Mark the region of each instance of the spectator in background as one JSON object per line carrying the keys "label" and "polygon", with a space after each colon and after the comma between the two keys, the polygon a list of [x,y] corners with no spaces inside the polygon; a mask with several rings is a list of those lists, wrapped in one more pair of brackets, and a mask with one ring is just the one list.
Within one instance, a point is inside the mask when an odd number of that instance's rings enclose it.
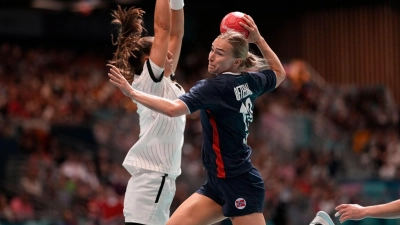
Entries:
{"label": "spectator in background", "polygon": [[29,194],[25,191],[21,191],[20,194],[13,197],[10,202],[10,206],[16,221],[17,222],[25,222],[31,220],[35,218],[35,210],[31,202],[30,203]]}
{"label": "spectator in background", "polygon": [[6,222],[13,222],[15,221],[15,217],[13,213],[12,209],[9,203],[9,201],[6,195],[5,194],[0,192],[0,225],[3,221]]}
{"label": "spectator in background", "polygon": [[311,79],[311,75],[307,68],[307,65],[305,61],[300,59],[293,59],[289,64],[287,73],[288,81],[290,81],[291,87],[295,92],[300,92],[302,88],[303,90],[303,85],[307,84]]}
{"label": "spectator in background", "polygon": [[35,163],[28,163],[25,168],[25,172],[23,175],[20,180],[22,188],[23,188],[26,193],[27,193],[32,197],[38,198],[42,197],[43,191],[43,186],[41,178],[40,180],[40,175],[39,173],[40,171],[38,167]]}

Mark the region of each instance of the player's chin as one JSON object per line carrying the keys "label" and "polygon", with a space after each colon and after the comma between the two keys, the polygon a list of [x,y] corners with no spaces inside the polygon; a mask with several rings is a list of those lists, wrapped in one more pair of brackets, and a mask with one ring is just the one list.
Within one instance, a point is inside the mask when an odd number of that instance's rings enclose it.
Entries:
{"label": "player's chin", "polygon": [[212,65],[208,65],[208,72],[212,74],[217,74],[218,72],[216,67]]}

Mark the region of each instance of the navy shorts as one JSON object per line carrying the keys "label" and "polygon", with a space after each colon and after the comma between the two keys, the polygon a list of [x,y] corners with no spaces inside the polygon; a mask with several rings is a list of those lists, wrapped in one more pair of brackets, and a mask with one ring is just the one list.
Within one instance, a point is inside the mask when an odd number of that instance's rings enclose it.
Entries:
{"label": "navy shorts", "polygon": [[207,173],[208,179],[197,192],[198,193],[210,198],[218,204],[222,206],[223,214],[224,216],[229,217],[241,216],[251,214],[257,212],[262,212],[265,194],[264,182],[260,174],[257,169],[253,168],[245,173],[235,177],[229,178],[219,178],[212,174]]}

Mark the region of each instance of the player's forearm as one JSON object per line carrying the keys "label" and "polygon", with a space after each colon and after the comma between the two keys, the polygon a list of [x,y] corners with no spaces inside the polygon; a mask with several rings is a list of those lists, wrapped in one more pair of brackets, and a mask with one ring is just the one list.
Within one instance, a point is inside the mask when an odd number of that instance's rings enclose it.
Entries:
{"label": "player's forearm", "polygon": [[365,207],[367,217],[378,218],[388,218],[386,219],[400,218],[400,200],[396,200],[396,201],[389,202],[389,203]]}
{"label": "player's forearm", "polygon": [[170,36],[175,36],[182,39],[184,34],[184,11],[183,7],[182,9],[176,10],[171,10],[171,24],[172,24]]}
{"label": "player's forearm", "polygon": [[270,47],[264,39],[265,38],[262,38],[258,41],[253,43],[256,44],[264,58],[265,58],[270,68],[270,69],[274,70],[277,76],[277,85],[279,85],[285,78],[286,74],[284,69],[278,57],[275,53]]}
{"label": "player's forearm", "polygon": [[177,112],[178,106],[178,105],[176,101],[171,100],[152,95],[147,94],[133,89],[129,92],[129,97],[143,105],[148,108],[152,110],[170,117],[175,117],[185,114],[178,111]]}
{"label": "player's forearm", "polygon": [[173,66],[172,71],[176,71],[177,65],[179,61],[182,44],[182,42],[184,34],[184,16],[183,7],[182,9],[176,10],[171,10],[172,27],[171,30],[169,42],[169,50],[172,54],[173,62]]}

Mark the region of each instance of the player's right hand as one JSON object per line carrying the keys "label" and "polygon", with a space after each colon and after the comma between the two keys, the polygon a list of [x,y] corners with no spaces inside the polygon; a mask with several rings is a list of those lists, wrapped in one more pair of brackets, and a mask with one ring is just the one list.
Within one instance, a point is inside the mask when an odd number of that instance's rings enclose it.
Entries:
{"label": "player's right hand", "polygon": [[246,22],[246,24],[242,23],[240,23],[240,25],[249,31],[249,35],[247,38],[248,43],[254,43],[260,41],[262,38],[261,34],[260,34],[257,26],[254,21],[252,17],[247,14],[245,14],[243,18]]}
{"label": "player's right hand", "polygon": [[110,71],[108,74],[110,83],[111,83],[120,89],[123,93],[125,95],[128,97],[132,97],[131,93],[132,93],[135,91],[125,78],[120,72],[118,68],[112,65],[107,65],[110,66]]}

